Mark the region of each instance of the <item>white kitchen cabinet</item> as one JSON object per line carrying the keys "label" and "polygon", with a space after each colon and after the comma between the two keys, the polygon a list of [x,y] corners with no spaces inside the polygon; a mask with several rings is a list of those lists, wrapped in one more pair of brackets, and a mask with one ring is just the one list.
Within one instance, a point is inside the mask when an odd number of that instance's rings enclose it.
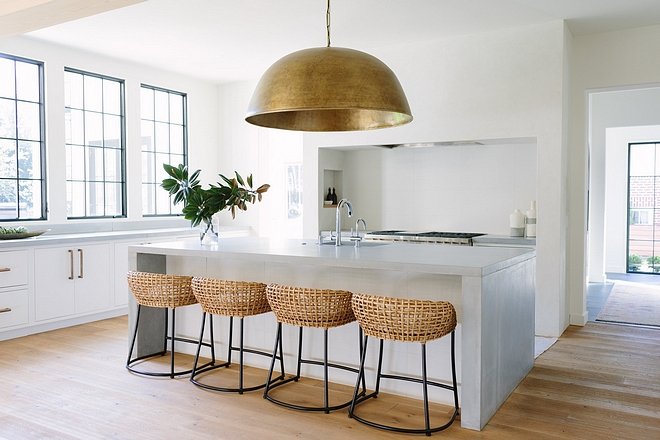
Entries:
{"label": "white kitchen cabinet", "polygon": [[21,288],[14,290],[8,289],[0,291],[0,328],[5,328],[28,323],[29,318],[28,299],[28,288]]}
{"label": "white kitchen cabinet", "polygon": [[0,252],[0,328],[5,328],[28,323],[29,318],[28,299],[28,252],[25,250],[8,251]]}
{"label": "white kitchen cabinet", "polygon": [[16,250],[14,251],[6,251],[0,252],[0,288],[23,285],[28,285],[28,252],[25,250]]}
{"label": "white kitchen cabinet", "polygon": [[[128,267],[128,245],[164,241],[199,240],[199,230],[187,227],[181,228],[107,231],[103,232],[57,235],[46,234],[32,239],[0,240],[0,341],[126,314],[128,309],[128,290],[125,278]],[[219,236],[250,236],[250,227],[219,227]]]}
{"label": "white kitchen cabinet", "polygon": [[110,308],[110,249],[108,243],[86,245],[35,249],[35,320],[39,321]]}

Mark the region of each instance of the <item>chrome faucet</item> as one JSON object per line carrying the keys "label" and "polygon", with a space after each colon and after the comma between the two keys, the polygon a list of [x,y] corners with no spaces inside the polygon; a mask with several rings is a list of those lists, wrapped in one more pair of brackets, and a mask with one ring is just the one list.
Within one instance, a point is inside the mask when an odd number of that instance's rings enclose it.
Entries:
{"label": "chrome faucet", "polygon": [[336,237],[335,246],[341,246],[341,206],[347,206],[348,217],[352,217],[353,213],[352,206],[349,200],[344,198],[339,201],[337,205],[336,212]]}
{"label": "chrome faucet", "polygon": [[363,226],[363,229],[366,233],[366,222],[363,218],[359,218],[356,222],[355,229],[355,234],[351,228],[351,235],[350,240],[353,241],[356,248],[360,247],[360,244],[363,239],[360,235],[359,232],[359,226],[361,222]]}

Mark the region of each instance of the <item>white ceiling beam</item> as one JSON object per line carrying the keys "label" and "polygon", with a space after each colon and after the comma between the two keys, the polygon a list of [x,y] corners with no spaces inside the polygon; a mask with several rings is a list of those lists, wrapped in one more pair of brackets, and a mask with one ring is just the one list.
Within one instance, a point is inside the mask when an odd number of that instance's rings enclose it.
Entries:
{"label": "white ceiling beam", "polygon": [[0,3],[0,39],[21,34],[43,28],[101,13],[146,1],[147,0],[5,0]]}

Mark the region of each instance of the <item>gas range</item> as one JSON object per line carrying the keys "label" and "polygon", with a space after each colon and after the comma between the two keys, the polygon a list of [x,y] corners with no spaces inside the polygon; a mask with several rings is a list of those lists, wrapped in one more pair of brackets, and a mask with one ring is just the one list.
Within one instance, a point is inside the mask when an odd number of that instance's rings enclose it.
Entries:
{"label": "gas range", "polygon": [[471,246],[473,245],[472,237],[486,235],[482,233],[443,232],[427,231],[418,232],[414,231],[392,230],[385,230],[383,231],[374,231],[366,234],[364,238],[371,241],[405,242],[410,243],[422,243]]}

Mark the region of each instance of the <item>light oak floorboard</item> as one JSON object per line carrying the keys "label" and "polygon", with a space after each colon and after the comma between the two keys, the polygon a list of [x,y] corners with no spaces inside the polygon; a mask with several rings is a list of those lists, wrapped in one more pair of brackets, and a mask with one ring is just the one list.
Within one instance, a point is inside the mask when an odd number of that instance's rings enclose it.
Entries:
{"label": "light oak floorboard", "polygon": [[[127,318],[121,317],[45,333],[0,342],[0,439],[251,439],[260,438],[279,439],[408,438],[412,436],[386,432],[366,426],[348,418],[346,409],[327,414],[298,412],[275,405],[263,399],[261,390],[241,395],[212,392],[195,387],[185,378],[175,380],[147,378],[131,374],[124,367],[127,348]],[[570,326],[556,344],[538,358],[533,369],[481,432],[462,429],[458,419],[449,429],[433,436],[454,439],[646,439],[660,439],[660,330],[589,322],[584,328]],[[423,423],[421,401],[383,394],[360,405],[356,411],[364,417],[380,417],[383,422],[416,427]],[[304,404],[321,404],[322,383],[318,381],[303,379],[299,382],[273,390],[275,397]],[[237,382],[236,368],[215,370],[204,378],[205,383],[234,387]],[[432,404],[432,424],[443,424],[452,408]],[[333,384],[331,403],[349,399],[352,388]],[[246,387],[263,379],[265,371],[247,368]],[[168,357],[149,367],[167,367]],[[191,356],[180,356],[177,360],[191,362]]]}

